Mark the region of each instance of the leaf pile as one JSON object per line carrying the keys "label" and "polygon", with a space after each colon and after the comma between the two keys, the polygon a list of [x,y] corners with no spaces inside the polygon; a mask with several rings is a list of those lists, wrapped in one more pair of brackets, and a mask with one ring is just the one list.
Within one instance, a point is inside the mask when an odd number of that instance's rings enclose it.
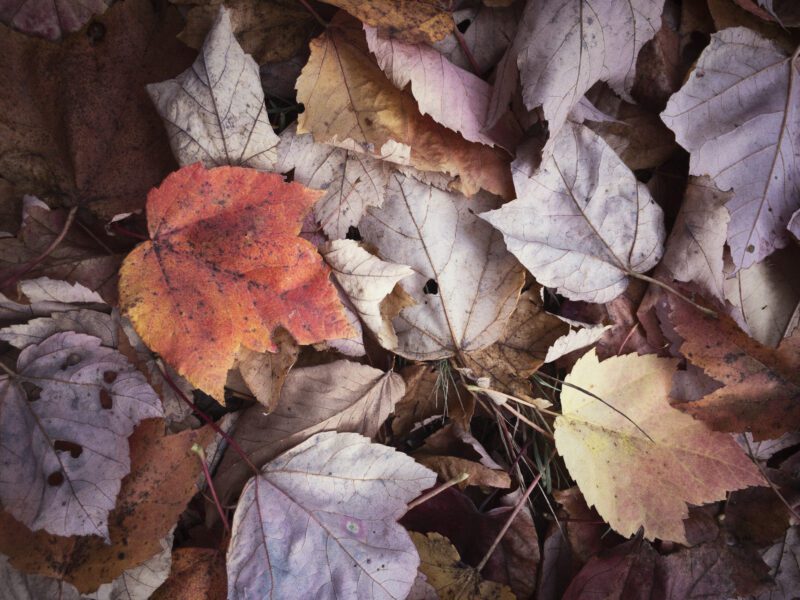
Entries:
{"label": "leaf pile", "polygon": [[800,13],[792,2],[775,0],[81,0],[13,0],[0,3],[0,355],[0,597],[129,600],[304,598],[404,599],[794,598],[800,588],[800,274]]}

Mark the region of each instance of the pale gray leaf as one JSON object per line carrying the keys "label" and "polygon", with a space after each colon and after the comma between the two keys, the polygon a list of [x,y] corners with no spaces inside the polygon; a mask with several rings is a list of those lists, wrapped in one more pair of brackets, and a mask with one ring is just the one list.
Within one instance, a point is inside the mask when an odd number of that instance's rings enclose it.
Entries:
{"label": "pale gray leaf", "polygon": [[81,309],[53,314],[49,317],[36,318],[23,324],[13,325],[0,330],[0,339],[8,342],[18,349],[23,349],[32,344],[39,344],[54,333],[69,331],[90,335],[101,339],[102,345],[111,348],[117,348],[117,338],[118,332],[111,315],[96,311]]}

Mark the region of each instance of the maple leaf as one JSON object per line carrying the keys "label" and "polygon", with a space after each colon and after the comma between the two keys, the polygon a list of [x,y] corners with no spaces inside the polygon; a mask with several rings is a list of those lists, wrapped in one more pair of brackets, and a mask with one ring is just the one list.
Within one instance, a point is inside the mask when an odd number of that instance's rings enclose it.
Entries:
{"label": "maple leaf", "polygon": [[648,271],[657,264],[662,254],[665,235],[662,212],[647,190],[600,137],[582,125],[566,124],[555,138],[548,142],[541,164],[537,166],[538,150],[536,145],[521,149],[512,167],[518,199],[480,216],[503,233],[508,248],[543,285],[554,287],[568,298],[593,302],[608,302],[624,292],[631,276]]}
{"label": "maple leaf", "polygon": [[678,335],[684,340],[680,347],[680,352],[723,386],[698,400],[677,406],[715,429],[732,432],[752,432],[756,440],[770,439],[797,428],[800,423],[800,404],[797,400],[800,395],[800,331],[786,339],[775,349],[763,346],[745,334],[730,317],[721,314],[718,320],[703,316],[685,303],[675,302],[669,317]]}
{"label": "maple leaf", "polygon": [[[273,411],[267,413],[258,405],[244,411],[232,436],[248,456],[250,462],[259,467],[287,450],[322,431],[354,432],[370,437],[375,436],[405,392],[405,386],[401,377],[395,373],[386,372],[345,360],[340,360],[325,365],[296,369],[290,372],[282,389],[280,399]],[[215,478],[215,485],[223,498],[233,497],[253,473],[240,455],[228,452],[223,458]]]}
{"label": "maple leaf", "polygon": [[600,363],[593,349],[578,361],[567,378],[561,394],[562,413],[554,423],[556,446],[586,499],[613,528],[624,536],[630,536],[643,526],[646,539],[658,538],[686,544],[683,521],[688,515],[687,503],[700,504],[723,499],[727,491],[765,483],[760,473],[730,436],[710,431],[706,426],[669,405],[668,397],[677,363],[673,360],[633,354],[611,358]]}
{"label": "maple leaf", "polygon": [[463,563],[457,550],[447,538],[437,533],[424,534],[412,532],[411,537],[420,555],[420,569],[425,575],[429,584],[434,588],[441,600],[512,600],[516,597],[507,586],[491,581],[485,581],[475,569]]}
{"label": "maple leaf", "polygon": [[415,305],[405,308],[394,321],[399,343],[395,353],[418,360],[430,360],[482,349],[498,339],[517,302],[525,277],[518,263],[504,248],[499,234],[475,215],[498,204],[485,193],[468,199],[457,194],[436,189],[395,172],[391,177],[384,206],[379,209],[371,208],[358,226],[364,241],[376,247],[382,259],[409,266],[415,272],[399,284],[415,301]]}
{"label": "maple leaf", "polygon": [[720,190],[734,192],[726,206],[731,216],[727,236],[736,269],[749,267],[790,242],[786,227],[800,203],[800,174],[795,157],[795,141],[800,135],[800,119],[797,108],[800,98],[795,59],[786,55],[778,45],[745,28],[733,28],[713,34],[710,45],[704,50],[687,82],[670,100],[660,118],[675,132],[678,142],[691,153],[690,174],[709,175]]}
{"label": "maple leaf", "polygon": [[382,206],[391,166],[386,162],[364,154],[314,142],[311,134],[297,135],[295,124],[281,133],[278,149],[278,162],[273,171],[284,173],[294,170],[294,181],[315,189],[325,190],[325,195],[314,205],[314,216],[330,239],[342,239],[346,237],[351,227],[356,227],[368,206]]}
{"label": "maple leaf", "polygon": [[58,40],[65,34],[74,32],[82,28],[94,15],[101,14],[109,7],[105,0],[81,0],[77,2],[70,0],[11,0],[0,3],[0,21],[21,31],[54,41]]}
{"label": "maple leaf", "polygon": [[243,51],[233,35],[229,10],[221,7],[200,53],[193,66],[174,79],[147,86],[147,90],[167,126],[174,155],[183,166],[200,161],[207,167],[223,165],[238,165],[265,170],[271,168],[277,157],[278,136],[274,133],[268,119],[257,63]]}
{"label": "maple leaf", "polygon": [[194,385],[222,401],[226,375],[243,346],[257,352],[275,351],[272,335],[276,327],[283,326],[301,345],[338,337],[346,337],[351,333],[327,270],[313,245],[298,236],[302,221],[319,194],[295,183],[285,184],[281,176],[235,167],[220,167],[209,170],[195,164],[175,172],[148,196],[148,225],[152,240],[137,247],[125,260],[120,271],[120,303],[143,340]]}
{"label": "maple leaf", "polygon": [[[565,122],[570,111],[597,81],[607,81],[615,91],[629,101],[635,75],[636,59],[640,49],[659,29],[664,0],[634,0],[622,3],[611,0],[556,0],[547,2],[527,2],[511,54],[511,61],[515,56],[522,83],[522,93],[525,104],[530,109],[542,106],[552,136],[556,136]],[[493,104],[506,106],[508,102],[502,95],[502,87],[496,86]]]}
{"label": "maple leaf", "polygon": [[[407,503],[436,482],[434,473],[391,448],[377,444],[358,434],[326,432],[318,434],[268,463],[245,487],[238,503],[227,558],[229,599],[249,598],[255,588],[263,596],[379,599],[402,599],[406,597],[415,578],[419,560],[409,536],[396,521],[405,512]],[[302,552],[294,550],[296,544],[302,544]]]}
{"label": "maple leaf", "polygon": [[0,377],[0,428],[4,442],[0,449],[0,461],[4,466],[4,475],[0,485],[0,501],[10,513],[33,530],[42,529],[58,535],[99,535],[108,539],[108,513],[113,507],[123,479],[130,467],[127,440],[139,420],[161,416],[160,401],[141,375],[118,353],[100,346],[100,340],[90,336],[69,332],[55,334],[38,344],[29,346],[20,354],[17,365],[18,375]]}
{"label": "maple leaf", "polygon": [[373,0],[369,2],[358,0],[324,0],[345,10],[366,24],[377,28],[383,33],[409,43],[428,42],[435,42],[445,37],[453,29],[453,20],[447,8],[447,3],[440,0]]}
{"label": "maple leaf", "polygon": [[311,41],[311,55],[297,82],[297,98],[306,108],[298,117],[298,133],[312,133],[317,142],[334,144],[349,150],[368,153],[377,157],[425,171],[445,173],[458,180],[452,184],[471,196],[481,188],[507,198],[513,197],[506,153],[499,149],[466,141],[457,133],[420,114],[413,96],[407,91],[398,90],[376,65],[368,49],[363,30],[355,23],[345,18],[336,18],[325,33]]}

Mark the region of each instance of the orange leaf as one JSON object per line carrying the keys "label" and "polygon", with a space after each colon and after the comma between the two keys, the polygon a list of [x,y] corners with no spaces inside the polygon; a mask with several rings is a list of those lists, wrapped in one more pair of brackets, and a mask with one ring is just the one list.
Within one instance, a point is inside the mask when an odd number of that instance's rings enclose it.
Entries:
{"label": "orange leaf", "polygon": [[280,176],[237,167],[220,167],[208,170],[196,163],[174,173],[148,195],[147,208],[151,241],[139,245],[126,259],[120,271],[120,304],[147,345],[159,354],[194,385],[222,401],[226,376],[243,347],[259,352],[277,350],[271,335],[281,325],[302,345],[352,335],[328,270],[313,245],[298,236],[305,215],[322,194],[295,183],[286,184]]}

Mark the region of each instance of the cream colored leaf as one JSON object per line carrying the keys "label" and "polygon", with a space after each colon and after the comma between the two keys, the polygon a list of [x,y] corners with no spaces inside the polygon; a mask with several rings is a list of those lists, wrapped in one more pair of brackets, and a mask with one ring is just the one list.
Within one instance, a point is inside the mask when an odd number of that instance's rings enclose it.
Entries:
{"label": "cream colored leaf", "polygon": [[[405,393],[403,378],[392,372],[386,373],[368,366],[345,360],[340,360],[324,365],[296,369],[290,372],[285,381],[278,404],[274,411],[267,413],[262,406],[256,405],[245,411],[233,432],[233,437],[255,465],[261,466],[282,452],[300,443],[316,433],[333,430],[354,432],[373,437]],[[252,472],[237,453],[226,452],[215,478],[215,484],[224,499],[237,493]]]}
{"label": "cream colored leaf", "polygon": [[660,266],[668,270],[673,279],[680,281],[696,283],[709,298],[723,299],[723,285],[723,252],[725,241],[725,233],[729,220],[729,216],[724,204],[729,195],[719,191],[708,178],[691,177],[688,183],[681,208],[666,245],[664,256]]}
{"label": "cream colored leaf", "polygon": [[598,341],[608,329],[611,329],[611,325],[606,326],[598,325],[596,326],[590,326],[573,329],[556,340],[548,350],[544,362],[547,363],[552,362],[576,350],[592,345]]}
{"label": "cream colored leaf", "polygon": [[174,79],[148,85],[147,89],[166,126],[174,155],[183,166],[200,161],[207,167],[223,165],[235,165],[267,170],[273,166],[277,156],[278,137],[273,131],[268,119],[257,63],[241,49],[233,34],[228,10],[221,6],[216,20],[193,66]]}
{"label": "cream colored leaf", "polygon": [[232,536],[227,556],[228,598],[232,600],[267,597],[332,599],[337,598],[372,600],[405,599],[416,577],[419,558],[406,530],[396,522],[405,512],[407,503],[435,483],[435,474],[388,446],[370,443],[368,438],[352,433],[327,432],[318,434],[268,463],[243,489],[232,524]]}
{"label": "cream colored leaf", "polygon": [[415,305],[404,309],[394,321],[399,343],[395,353],[417,360],[430,360],[478,350],[491,344],[502,335],[505,323],[515,308],[524,279],[524,270],[505,249],[500,235],[475,215],[497,205],[496,201],[488,195],[481,194],[469,199],[428,186],[414,179],[396,173],[391,176],[384,207],[379,209],[371,208],[358,226],[364,241],[374,246],[382,259],[410,266],[414,274],[403,280],[401,286],[416,301]]}
{"label": "cream colored leaf", "polygon": [[728,491],[766,483],[757,469],[730,435],[709,430],[705,425],[671,406],[668,399],[676,366],[676,360],[636,354],[613,357],[600,363],[593,349],[578,361],[566,379],[561,395],[562,413],[554,423],[556,447],[586,499],[617,532],[627,537],[643,526],[645,537],[687,543],[683,520],[688,517],[688,504],[697,505],[724,499]]}
{"label": "cream colored leaf", "polygon": [[800,209],[798,209],[792,216],[787,227],[790,232],[794,237],[798,241],[800,241]]}
{"label": "cream colored leaf", "polygon": [[778,45],[745,28],[732,28],[713,34],[684,87],[672,96],[660,118],[675,132],[678,142],[691,153],[690,174],[709,175],[720,190],[733,190],[733,195],[726,205],[731,217],[727,237],[736,270],[748,267],[788,244],[789,238],[786,228],[792,215],[800,206],[800,163],[797,159],[797,148],[800,137],[800,87],[795,60],[786,55]]}
{"label": "cream colored leaf", "polygon": [[295,124],[283,131],[278,149],[278,163],[274,170],[283,174],[294,168],[294,181],[315,189],[325,190],[325,194],[314,206],[314,215],[328,237],[332,239],[344,239],[350,227],[357,226],[367,207],[382,205],[390,171],[387,163],[364,154],[314,142],[310,134],[297,135]]}
{"label": "cream colored leaf", "polygon": [[101,339],[102,345],[112,348],[117,348],[118,332],[111,316],[105,313],[83,309],[52,314],[50,317],[43,317],[31,320],[23,324],[13,325],[0,330],[0,340],[6,341],[18,349],[23,349],[32,344],[39,344],[54,333],[68,331],[90,335]]}
{"label": "cream colored leaf", "polygon": [[383,261],[369,253],[353,240],[337,240],[324,244],[319,250],[325,260],[331,268],[333,275],[351,302],[357,313],[382,346],[390,350],[394,349],[399,341],[390,320],[397,314],[389,315],[382,308],[383,302],[392,292],[398,282],[415,273],[410,267]]}
{"label": "cream colored leaf", "polygon": [[280,392],[288,372],[297,360],[299,353],[299,346],[290,335],[283,330],[279,330],[273,338],[277,348],[276,352],[255,352],[246,348],[241,349],[237,358],[237,368],[245,384],[262,406],[269,410],[274,409],[278,402]]}
{"label": "cream colored leaf", "polygon": [[800,314],[800,282],[797,278],[797,268],[800,263],[800,250],[793,245],[774,253],[761,262],[740,270],[731,278],[724,281],[725,298],[732,304],[729,314],[733,317],[743,330],[760,343],[774,348],[797,327]]}
{"label": "cream colored leaf", "polygon": [[452,64],[440,53],[426,44],[410,44],[379,36],[376,29],[365,26],[367,44],[382,70],[397,88],[402,89],[409,85],[421,113],[450,129],[459,132],[466,140],[492,146],[496,142],[484,132],[491,90],[491,86],[476,75]]}
{"label": "cream colored leaf", "polygon": [[657,264],[662,254],[665,235],[662,212],[647,190],[600,137],[584,126],[570,123],[563,127],[557,137],[549,142],[539,167],[536,163],[539,148],[531,146],[521,149],[512,167],[518,199],[480,216],[503,233],[508,248],[542,285],[553,287],[570,299],[601,303],[614,299],[626,289],[630,275],[648,271]]}
{"label": "cream colored leaf", "polygon": [[19,283],[19,291],[34,305],[40,303],[105,304],[103,298],[97,293],[79,283],[70,283],[66,281],[53,279],[46,277],[40,277],[35,279],[26,280]]}
{"label": "cream colored leaf", "polygon": [[552,136],[557,135],[572,109],[596,81],[607,81],[612,88],[627,100],[634,82],[636,61],[640,49],[660,29],[663,0],[630,0],[626,2],[615,0],[550,0],[546,2],[528,2],[515,41],[524,102],[529,109],[542,106]]}

